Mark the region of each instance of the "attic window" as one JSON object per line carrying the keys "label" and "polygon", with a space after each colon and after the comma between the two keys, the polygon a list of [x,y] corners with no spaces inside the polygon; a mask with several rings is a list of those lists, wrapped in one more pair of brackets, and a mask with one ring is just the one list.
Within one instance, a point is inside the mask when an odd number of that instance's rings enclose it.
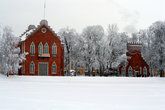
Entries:
{"label": "attic window", "polygon": [[42,32],[45,33],[46,33],[46,28],[42,28]]}

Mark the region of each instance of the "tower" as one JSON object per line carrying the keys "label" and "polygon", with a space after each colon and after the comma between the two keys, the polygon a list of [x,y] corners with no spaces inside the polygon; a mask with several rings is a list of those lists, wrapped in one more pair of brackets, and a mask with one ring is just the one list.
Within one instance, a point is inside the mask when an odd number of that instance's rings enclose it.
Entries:
{"label": "tower", "polygon": [[127,44],[127,52],[126,54],[128,58],[127,59],[128,62],[126,66],[122,66],[119,68],[120,74],[120,75],[127,76],[142,77],[149,76],[149,67],[145,60],[143,58],[141,54],[141,52],[142,44],[140,43],[134,42],[130,42],[128,43]]}

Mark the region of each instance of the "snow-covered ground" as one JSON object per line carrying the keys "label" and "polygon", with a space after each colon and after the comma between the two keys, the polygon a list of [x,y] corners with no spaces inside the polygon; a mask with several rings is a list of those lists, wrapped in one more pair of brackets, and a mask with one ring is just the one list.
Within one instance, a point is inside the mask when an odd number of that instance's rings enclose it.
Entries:
{"label": "snow-covered ground", "polygon": [[123,77],[61,77],[39,76],[11,76],[7,78],[6,76],[0,75],[0,110],[165,110],[165,78],[145,78]]}

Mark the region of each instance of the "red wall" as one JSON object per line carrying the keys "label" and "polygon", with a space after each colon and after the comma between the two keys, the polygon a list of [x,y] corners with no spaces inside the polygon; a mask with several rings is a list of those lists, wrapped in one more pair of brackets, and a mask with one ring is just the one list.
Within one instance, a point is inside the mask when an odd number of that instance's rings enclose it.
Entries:
{"label": "red wall", "polygon": [[[21,47],[22,52],[24,48],[25,45],[25,52],[28,52],[29,54],[27,55],[26,56],[26,61],[23,61],[22,66],[23,66],[21,72],[22,75],[38,75],[38,63],[41,62],[47,62],[49,63],[48,68],[49,68],[48,75],[59,76],[64,75],[63,69],[64,67],[64,49],[63,45],[62,45],[60,40],[57,36],[57,35],[52,32],[47,26],[43,25],[44,26],[41,26],[24,41],[22,42]],[[41,41],[43,45],[44,48],[44,44],[47,42],[49,46],[49,51],[50,57],[45,58],[41,57],[38,57],[38,46]],[[30,56],[30,51],[30,46],[33,41],[35,45],[35,56]],[[56,57],[52,57],[52,47],[53,43],[55,43],[57,47],[57,53]],[[35,64],[35,72],[34,74],[30,73],[30,63],[33,61]],[[57,67],[57,74],[51,74],[52,72],[52,63],[55,62]],[[40,30],[43,28],[46,28],[46,33],[44,33]],[[24,64],[25,66],[25,71],[24,68]],[[44,52],[44,49],[43,50]]]}
{"label": "red wall", "polygon": [[[146,67],[147,69],[147,76],[149,76],[149,67],[148,65],[143,58],[141,54],[141,48],[140,46],[142,45],[136,44],[127,44],[128,46],[127,45],[128,52],[126,53],[128,57],[127,62],[128,60],[128,62],[125,68],[125,76],[128,76],[128,69],[131,65],[132,69],[132,74],[133,72],[132,76],[134,76],[134,71],[138,71],[139,72],[139,76],[143,76],[141,77],[145,76],[143,74],[143,68]],[[122,76],[122,74],[121,70],[124,65],[125,64],[121,64],[119,67],[120,76],[121,74]],[[141,75],[140,72],[140,66],[141,68]],[[136,46],[139,45],[139,47]],[[137,65],[138,63],[138,67]]]}
{"label": "red wall", "polygon": [[[146,67],[147,69],[147,76],[149,76],[149,67],[147,63],[146,63],[142,57],[140,52],[136,51],[130,53],[128,52],[127,51],[127,56],[131,58],[128,58],[128,63],[126,67],[126,76],[128,76],[128,69],[130,66],[134,69],[133,70],[138,71],[139,71],[140,74],[140,66],[141,68],[141,76],[145,76],[143,74],[143,68]],[[134,71],[133,71],[133,75],[134,75]],[[138,65],[139,66],[136,65],[137,63]]]}

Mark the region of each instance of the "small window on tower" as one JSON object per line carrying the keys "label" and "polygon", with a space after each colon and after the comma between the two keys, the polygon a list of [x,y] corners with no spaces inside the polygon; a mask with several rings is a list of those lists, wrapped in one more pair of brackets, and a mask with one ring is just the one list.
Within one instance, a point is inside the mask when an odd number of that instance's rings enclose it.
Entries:
{"label": "small window on tower", "polygon": [[136,66],[138,67],[139,66],[137,62]]}
{"label": "small window on tower", "polygon": [[46,33],[46,28],[42,28],[42,32],[45,33]]}

